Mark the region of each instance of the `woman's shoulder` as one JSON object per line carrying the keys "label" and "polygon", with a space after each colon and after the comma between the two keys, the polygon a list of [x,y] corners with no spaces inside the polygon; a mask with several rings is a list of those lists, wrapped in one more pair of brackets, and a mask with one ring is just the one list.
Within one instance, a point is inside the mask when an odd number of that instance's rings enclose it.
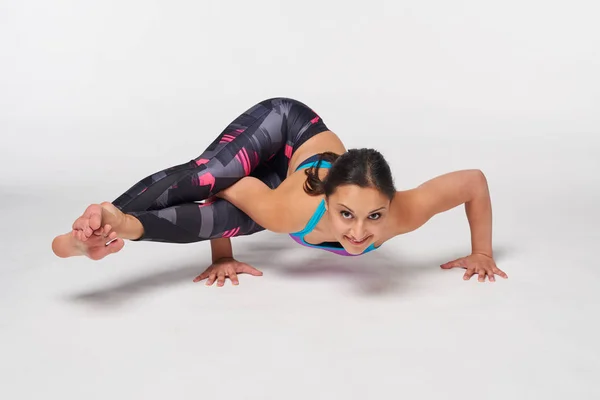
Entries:
{"label": "woman's shoulder", "polygon": [[312,137],[305,142],[295,151],[290,160],[287,176],[293,175],[303,162],[313,156],[328,152],[332,152],[338,154],[343,154],[346,150],[340,138],[333,131],[324,131]]}
{"label": "woman's shoulder", "polygon": [[[287,221],[285,229],[286,233],[292,233],[297,232],[303,229],[311,218],[324,198],[324,195],[309,195],[304,188],[306,177],[303,170],[299,170],[286,178],[274,191],[274,196],[273,201],[280,205],[278,209],[286,214],[283,218]],[[323,171],[318,174],[325,176],[327,171]]]}

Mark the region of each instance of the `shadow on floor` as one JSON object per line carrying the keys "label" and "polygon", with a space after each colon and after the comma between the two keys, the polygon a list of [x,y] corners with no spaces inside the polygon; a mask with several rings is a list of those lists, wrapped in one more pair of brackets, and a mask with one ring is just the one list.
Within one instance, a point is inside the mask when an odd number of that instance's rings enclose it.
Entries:
{"label": "shadow on floor", "polygon": [[[275,235],[267,240],[244,245],[236,246],[235,258],[253,266],[267,274],[276,273],[293,279],[336,278],[352,281],[355,295],[364,295],[371,296],[410,291],[410,283],[415,281],[419,276],[438,272],[440,264],[464,256],[464,254],[450,254],[416,262],[409,262],[396,255],[392,256],[386,253],[385,245],[381,248],[364,256],[356,257],[343,257],[320,250],[306,249],[307,257],[298,258],[298,246],[288,238]],[[123,281],[117,284],[69,296],[66,300],[78,303],[85,303],[98,306],[116,306],[136,296],[156,289],[188,283],[193,284],[192,279],[202,273],[204,267],[195,262]],[[496,262],[503,259],[507,251],[498,249],[495,256]]]}

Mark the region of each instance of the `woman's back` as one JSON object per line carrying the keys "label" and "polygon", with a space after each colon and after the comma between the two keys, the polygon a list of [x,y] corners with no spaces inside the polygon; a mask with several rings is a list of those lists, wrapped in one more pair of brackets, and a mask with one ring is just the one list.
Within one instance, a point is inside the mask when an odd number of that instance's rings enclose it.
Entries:
{"label": "woman's back", "polygon": [[324,131],[312,137],[302,144],[294,153],[290,160],[287,175],[288,177],[296,172],[297,169],[305,160],[314,155],[326,152],[332,152],[338,154],[346,153],[346,149],[340,138],[333,131]]}

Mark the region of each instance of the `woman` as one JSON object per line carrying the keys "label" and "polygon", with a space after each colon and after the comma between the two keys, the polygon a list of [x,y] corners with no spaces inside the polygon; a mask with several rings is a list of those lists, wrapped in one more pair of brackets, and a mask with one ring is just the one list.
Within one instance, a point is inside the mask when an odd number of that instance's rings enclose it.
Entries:
{"label": "woman", "polygon": [[227,276],[237,286],[237,273],[262,274],[257,269],[233,259],[230,238],[266,230],[288,234],[299,244],[340,254],[355,256],[375,250],[395,236],[415,230],[436,214],[464,204],[471,231],[472,254],[441,265],[442,268],[462,267],[466,269],[464,280],[477,273],[480,281],[494,281],[495,274],[507,278],[506,274],[496,267],[492,252],[492,219],[490,197],[485,176],[478,170],[457,171],[436,177],[411,190],[396,191],[389,166],[381,154],[373,149],[346,149],[338,136],[329,130],[319,116],[302,102],[288,98],[274,98],[260,102],[236,118],[210,145],[200,156],[190,161],[153,174],[140,181],[112,202],[90,205],[72,227],[72,232],[55,237],[52,250],[59,258],[83,255],[96,260],[123,249],[124,240],[184,243],[211,240],[212,264],[195,282],[208,278],[207,285],[223,285]]}

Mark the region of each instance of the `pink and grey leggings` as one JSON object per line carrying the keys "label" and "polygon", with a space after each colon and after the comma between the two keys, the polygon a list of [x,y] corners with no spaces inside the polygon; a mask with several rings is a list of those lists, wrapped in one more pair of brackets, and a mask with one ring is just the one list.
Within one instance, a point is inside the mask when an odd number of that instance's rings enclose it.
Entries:
{"label": "pink and grey leggings", "polygon": [[159,171],[141,180],[112,202],[122,211],[139,219],[144,228],[144,234],[139,240],[174,243],[188,243],[224,237],[248,235],[264,230],[237,207],[225,200],[216,198],[200,203],[246,176],[256,177],[270,187],[275,188],[285,179],[290,158],[299,146],[314,135],[328,129],[317,114],[301,102],[287,98],[273,98],[256,104],[232,121],[200,156],[188,162]]}

